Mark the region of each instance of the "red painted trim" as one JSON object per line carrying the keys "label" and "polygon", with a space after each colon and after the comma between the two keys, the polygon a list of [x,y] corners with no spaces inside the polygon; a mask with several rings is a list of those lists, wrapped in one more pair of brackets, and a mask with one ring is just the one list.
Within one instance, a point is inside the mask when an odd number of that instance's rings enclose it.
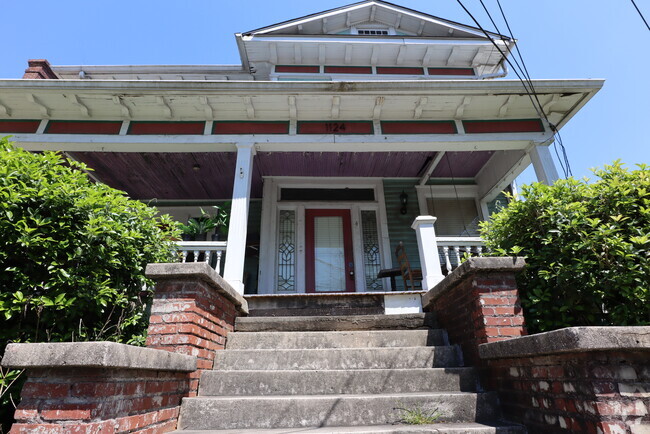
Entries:
{"label": "red painted trim", "polygon": [[50,134],[98,134],[115,135],[119,134],[122,125],[122,121],[68,121],[54,120],[48,122],[45,133]]}
{"label": "red painted trim", "polygon": [[545,132],[542,121],[538,119],[527,119],[525,120],[479,120],[463,121],[463,125],[466,133],[481,133],[522,132]]}
{"label": "red painted trim", "polygon": [[212,132],[212,134],[289,134],[289,122],[214,122]]}
{"label": "red painted trim", "polygon": [[440,76],[445,75],[454,75],[475,76],[474,68],[428,68],[428,75],[436,75]]}
{"label": "red painted trim", "polygon": [[128,132],[129,135],[203,135],[205,122],[169,122],[147,121],[131,121]]}
{"label": "red painted trim", "polygon": [[424,73],[423,68],[417,67],[377,67],[377,74],[390,74],[413,75],[423,75]]}
{"label": "red painted trim", "polygon": [[300,65],[275,65],[275,73],[320,73],[320,66]]}
{"label": "red painted trim", "polygon": [[456,134],[457,132],[455,123],[452,121],[435,121],[431,122],[427,121],[415,121],[411,122],[407,121],[382,121],[381,126],[382,134]]}
{"label": "red painted trim", "polygon": [[0,133],[36,133],[37,130],[40,124],[40,120],[0,120]]}
{"label": "red painted trim", "polygon": [[373,134],[373,124],[369,121],[299,121],[297,125],[297,134],[333,134],[337,135],[352,134]]}
{"label": "red painted trim", "polygon": [[324,73],[331,73],[352,74],[372,74],[372,67],[368,66],[324,66]]}
{"label": "red painted trim", "polygon": [[355,292],[355,281],[350,275],[349,264],[354,262],[352,247],[351,218],[351,214],[349,209],[305,209],[305,232],[306,238],[305,243],[306,247],[305,254],[306,292],[311,293],[315,293],[315,255],[314,218],[324,216],[337,216],[342,217],[343,223],[344,251],[346,270],[346,287],[344,292]]}

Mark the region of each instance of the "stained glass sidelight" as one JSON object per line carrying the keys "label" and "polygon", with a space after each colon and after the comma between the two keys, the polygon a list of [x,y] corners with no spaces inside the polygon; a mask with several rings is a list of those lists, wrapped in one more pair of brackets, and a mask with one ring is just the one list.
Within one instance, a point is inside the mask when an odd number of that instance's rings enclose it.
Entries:
{"label": "stained glass sidelight", "polygon": [[295,210],[280,210],[279,215],[278,247],[277,256],[277,288],[278,292],[292,292],[296,290],[295,285],[295,262],[296,258],[295,249]]}
{"label": "stained glass sidelight", "polygon": [[376,212],[371,210],[366,211],[361,211],[361,220],[363,244],[363,256],[364,270],[366,285],[366,290],[371,291],[379,291],[383,290],[382,280],[376,277],[381,268],[381,260],[379,244],[379,238],[377,226]]}

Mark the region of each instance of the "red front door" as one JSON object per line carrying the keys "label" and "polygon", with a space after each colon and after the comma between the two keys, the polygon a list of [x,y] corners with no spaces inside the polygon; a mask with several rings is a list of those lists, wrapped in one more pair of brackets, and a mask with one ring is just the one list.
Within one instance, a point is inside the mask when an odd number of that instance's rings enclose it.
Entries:
{"label": "red front door", "polygon": [[305,213],[306,243],[306,292],[351,292],[355,291],[354,272],[354,263],[352,249],[351,220],[349,209],[307,209]]}

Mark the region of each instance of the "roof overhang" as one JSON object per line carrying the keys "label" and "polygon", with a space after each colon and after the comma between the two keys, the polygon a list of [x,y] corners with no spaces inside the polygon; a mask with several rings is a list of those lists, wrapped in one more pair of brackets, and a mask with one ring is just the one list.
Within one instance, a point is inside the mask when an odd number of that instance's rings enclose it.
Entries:
{"label": "roof overhang", "polygon": [[[476,80],[332,82],[293,82],[223,81],[219,82],[189,81],[154,81],[0,80],[0,119],[123,120],[319,120],[334,119],[357,120],[421,120],[516,119],[539,118],[522,83],[516,80],[481,81]],[[560,129],[602,87],[604,80],[534,80],[533,84],[540,102],[550,122]]]}

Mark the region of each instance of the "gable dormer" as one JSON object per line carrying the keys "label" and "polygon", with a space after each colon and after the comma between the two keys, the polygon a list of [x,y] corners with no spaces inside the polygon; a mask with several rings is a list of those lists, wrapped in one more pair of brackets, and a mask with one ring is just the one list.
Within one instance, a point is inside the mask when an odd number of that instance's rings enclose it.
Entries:
{"label": "gable dormer", "polygon": [[514,47],[514,41],[500,34],[488,33],[489,38],[479,29],[378,0],[369,0],[287,21],[236,35],[244,66],[254,72],[257,79],[288,80],[358,80],[375,79],[384,80],[464,78],[491,78],[505,72],[503,55],[494,47],[493,40],[504,54]]}

